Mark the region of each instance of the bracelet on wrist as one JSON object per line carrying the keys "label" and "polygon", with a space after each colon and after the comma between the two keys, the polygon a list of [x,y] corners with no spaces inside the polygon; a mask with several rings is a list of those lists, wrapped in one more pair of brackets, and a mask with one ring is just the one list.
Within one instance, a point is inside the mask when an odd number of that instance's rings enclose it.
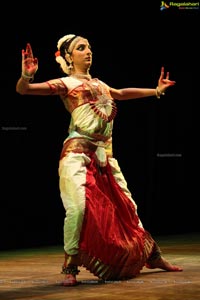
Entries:
{"label": "bracelet on wrist", "polygon": [[161,95],[165,95],[165,93],[160,90],[158,86],[156,88],[156,95],[157,99],[160,99]]}
{"label": "bracelet on wrist", "polygon": [[24,80],[30,82],[28,81],[33,81],[34,77],[35,76],[29,76],[23,73],[21,73],[21,76]]}

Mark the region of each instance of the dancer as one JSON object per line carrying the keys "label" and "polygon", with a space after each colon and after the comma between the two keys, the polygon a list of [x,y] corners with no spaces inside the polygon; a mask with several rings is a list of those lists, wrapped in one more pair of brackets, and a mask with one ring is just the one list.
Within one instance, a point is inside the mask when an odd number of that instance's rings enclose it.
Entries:
{"label": "dancer", "polygon": [[181,267],[173,265],[162,257],[160,248],[150,234],[143,226],[137,212],[137,206],[128,187],[117,161],[113,156],[112,141],[112,135],[114,120],[117,113],[117,101],[131,100],[150,97],[154,99],[162,97],[168,88],[174,85],[175,81],[169,80],[169,72],[166,73],[162,66],[157,88],[137,88],[133,87],[118,89],[109,86],[98,78],[92,78],[90,71],[92,63],[92,52],[90,44],[87,38],[69,33],[58,40],[55,58],[63,73],[61,77],[38,83],[33,82],[35,73],[38,69],[38,59],[33,56],[31,45],[27,43],[26,50],[22,50],[22,73],[16,84],[16,91],[23,95],[58,95],[62,101],[71,118],[66,138],[63,142],[59,163],[59,182],[60,194],[66,213],[64,220],[64,262],[61,270],[64,275],[62,285],[67,286],[73,286],[77,284],[78,267],[83,266],[96,276],[104,280],[120,280],[134,277],[139,274],[144,266],[151,269],[158,268],[168,271],[182,271]]}

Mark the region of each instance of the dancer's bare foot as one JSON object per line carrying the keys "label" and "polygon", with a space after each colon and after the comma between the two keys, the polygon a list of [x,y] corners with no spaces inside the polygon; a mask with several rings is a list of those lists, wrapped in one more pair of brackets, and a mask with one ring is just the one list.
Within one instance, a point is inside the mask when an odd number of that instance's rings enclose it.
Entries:
{"label": "dancer's bare foot", "polygon": [[74,286],[78,284],[78,283],[75,276],[72,274],[66,274],[64,280],[62,281],[62,285],[65,286]]}
{"label": "dancer's bare foot", "polygon": [[62,281],[62,285],[65,286],[74,286],[78,284],[77,279],[76,281],[76,276],[80,271],[78,270],[78,266],[76,265],[70,265],[66,266],[65,263],[62,267],[62,272],[60,273],[64,274],[64,280]]}
{"label": "dancer's bare foot", "polygon": [[162,269],[166,271],[172,272],[176,272],[183,271],[183,269],[181,267],[173,265],[167,261],[162,257],[159,258],[154,260],[153,259],[150,263],[146,263],[145,265],[147,268],[152,269],[158,268]]}

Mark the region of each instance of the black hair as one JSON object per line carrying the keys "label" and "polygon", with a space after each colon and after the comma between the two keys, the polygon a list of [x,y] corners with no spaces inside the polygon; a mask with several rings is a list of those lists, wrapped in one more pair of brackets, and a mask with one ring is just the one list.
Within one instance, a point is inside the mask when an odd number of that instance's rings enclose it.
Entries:
{"label": "black hair", "polygon": [[75,36],[68,40],[64,41],[60,47],[60,53],[63,58],[65,58],[65,55],[67,51],[69,54],[68,50],[71,43],[77,36],[75,34]]}

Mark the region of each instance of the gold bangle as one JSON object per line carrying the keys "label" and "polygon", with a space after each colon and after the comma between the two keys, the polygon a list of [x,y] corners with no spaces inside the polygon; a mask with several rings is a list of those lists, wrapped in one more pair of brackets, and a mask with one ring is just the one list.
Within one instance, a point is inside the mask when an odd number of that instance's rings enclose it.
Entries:
{"label": "gold bangle", "polygon": [[165,93],[160,91],[159,87],[157,85],[156,90],[156,95],[157,99],[161,99],[160,98],[161,95],[165,95]]}
{"label": "gold bangle", "polygon": [[33,81],[34,77],[35,76],[29,76],[22,73],[21,76],[24,80],[30,82],[28,81]]}

